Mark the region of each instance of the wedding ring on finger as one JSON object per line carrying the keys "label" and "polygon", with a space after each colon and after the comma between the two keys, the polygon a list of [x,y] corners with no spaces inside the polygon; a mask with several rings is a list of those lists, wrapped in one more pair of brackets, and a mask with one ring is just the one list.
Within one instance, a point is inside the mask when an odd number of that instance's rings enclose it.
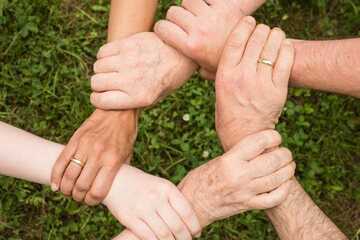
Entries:
{"label": "wedding ring on finger", "polygon": [[272,67],[274,66],[273,62],[267,59],[263,58],[262,58],[258,60],[258,63],[266,65]]}
{"label": "wedding ring on finger", "polygon": [[82,168],[84,167],[84,163],[81,161],[75,158],[73,158],[72,157],[71,162],[77,165]]}

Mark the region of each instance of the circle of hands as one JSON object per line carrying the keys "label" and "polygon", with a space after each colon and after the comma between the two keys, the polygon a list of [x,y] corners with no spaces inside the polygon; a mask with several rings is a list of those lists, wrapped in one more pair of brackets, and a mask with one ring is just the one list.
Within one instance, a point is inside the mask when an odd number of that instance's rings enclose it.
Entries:
{"label": "circle of hands", "polygon": [[[95,205],[102,201],[126,229],[116,239],[139,239],[143,240],[170,239],[189,239],[200,234],[202,229],[215,221],[254,209],[269,209],[277,206],[287,198],[295,171],[295,164],[288,149],[281,147],[282,138],[274,129],[278,121],[287,98],[289,78],[294,59],[294,49],[282,30],[257,23],[254,18],[249,16],[258,6],[242,6],[241,1],[195,0],[184,0],[181,6],[174,6],[169,9],[166,18],[156,23],[154,32],[139,33],[122,40],[106,44],[99,50],[94,68],[95,75],[91,79],[91,102],[97,109],[83,125],[76,131],[54,166],[51,181],[53,190],[58,190],[80,202]],[[216,129],[224,150],[224,154],[193,170],[176,186],[169,181],[146,173],[129,165],[137,132],[137,109],[153,105],[184,84],[198,68],[204,78],[215,80],[216,96]],[[71,162],[74,158],[85,163],[84,169]],[[262,64],[261,59],[269,60],[274,66]]]}

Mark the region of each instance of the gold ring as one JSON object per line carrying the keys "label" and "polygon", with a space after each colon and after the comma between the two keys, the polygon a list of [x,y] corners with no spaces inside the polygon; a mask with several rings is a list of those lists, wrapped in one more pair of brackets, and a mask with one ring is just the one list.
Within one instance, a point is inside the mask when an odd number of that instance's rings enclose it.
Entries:
{"label": "gold ring", "polygon": [[273,62],[267,59],[263,58],[261,58],[258,62],[258,63],[270,66],[271,67],[273,67],[274,63],[273,65]]}
{"label": "gold ring", "polygon": [[84,167],[84,163],[81,161],[75,158],[73,158],[72,157],[71,162],[81,167],[82,169]]}

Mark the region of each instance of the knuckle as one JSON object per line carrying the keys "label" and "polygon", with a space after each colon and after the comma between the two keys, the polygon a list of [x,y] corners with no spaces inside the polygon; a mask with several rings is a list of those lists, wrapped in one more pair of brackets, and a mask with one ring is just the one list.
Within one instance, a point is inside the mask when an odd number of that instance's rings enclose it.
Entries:
{"label": "knuckle", "polygon": [[75,174],[74,174],[70,171],[65,171],[64,176],[65,180],[69,181],[70,182],[74,181],[75,179]]}
{"label": "knuckle", "polygon": [[193,38],[195,37],[191,38],[190,38],[188,42],[187,40],[187,47],[189,51],[195,53],[200,53],[198,52],[202,51],[202,42],[197,38]]}
{"label": "knuckle", "polygon": [[160,239],[171,239],[172,235],[169,230],[168,231],[165,227],[161,227],[163,228],[159,229],[159,234],[158,232]]}
{"label": "knuckle", "polygon": [[90,197],[95,200],[98,201],[99,201],[103,200],[106,196],[106,190],[102,188],[98,188],[96,189],[92,189],[90,192]]}
{"label": "knuckle", "polygon": [[178,14],[177,13],[177,12],[180,7],[176,6],[171,6],[168,10],[166,16],[167,19],[171,19]]}
{"label": "knuckle", "polygon": [[99,141],[98,141],[94,143],[93,148],[95,152],[101,153],[105,151],[106,147],[106,146],[103,142]]}
{"label": "knuckle", "polygon": [[89,190],[89,186],[87,184],[81,183],[77,183],[75,186],[76,190],[79,192],[85,192]]}
{"label": "knuckle", "polygon": [[175,233],[177,235],[182,235],[181,233],[185,232],[185,227],[183,225],[177,224],[175,225],[174,225],[173,229],[173,233]]}

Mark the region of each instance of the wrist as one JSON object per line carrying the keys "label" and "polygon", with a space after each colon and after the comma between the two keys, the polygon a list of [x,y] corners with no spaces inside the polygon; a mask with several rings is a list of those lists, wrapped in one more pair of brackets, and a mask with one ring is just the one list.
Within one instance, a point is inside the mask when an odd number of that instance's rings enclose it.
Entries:
{"label": "wrist", "polygon": [[[233,119],[233,121],[223,124],[222,123],[216,124],[216,128],[224,150],[227,151],[235,145],[244,138],[249,135],[265,130],[275,129],[276,124],[278,120],[271,120],[268,118],[257,118],[249,118]],[[247,116],[246,115],[241,116]]]}

